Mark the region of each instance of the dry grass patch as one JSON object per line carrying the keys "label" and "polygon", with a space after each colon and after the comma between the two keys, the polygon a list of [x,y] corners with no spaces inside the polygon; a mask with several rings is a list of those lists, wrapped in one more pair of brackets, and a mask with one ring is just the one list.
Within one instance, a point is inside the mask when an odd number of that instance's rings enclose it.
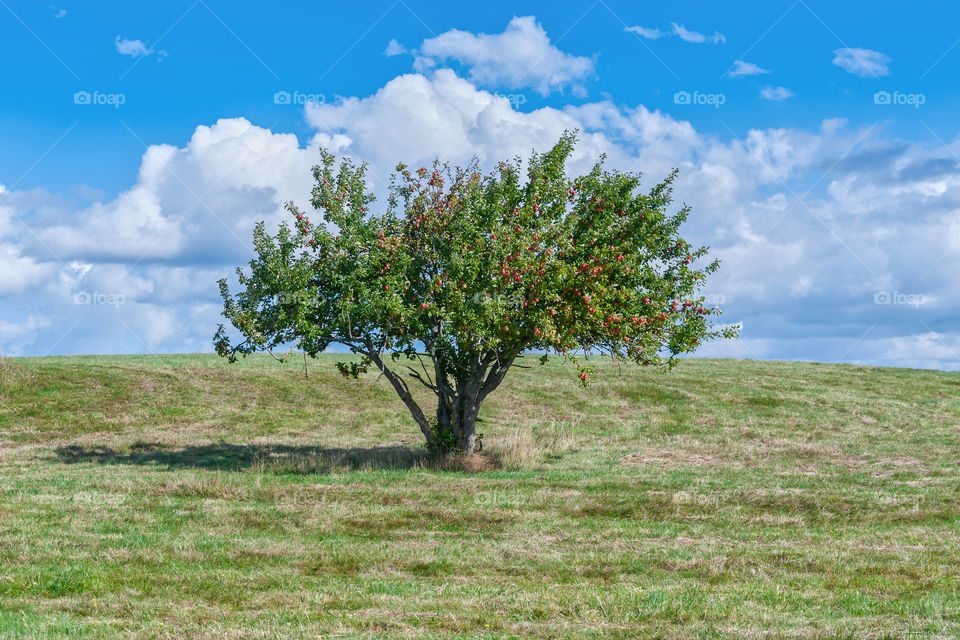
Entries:
{"label": "dry grass patch", "polygon": [[564,422],[553,422],[543,427],[517,427],[502,435],[490,438],[485,450],[498,467],[507,470],[524,470],[537,468],[545,457],[558,457],[574,449],[575,441],[570,432],[570,427]]}
{"label": "dry grass patch", "polygon": [[720,456],[680,450],[675,451],[652,448],[645,449],[643,453],[629,454],[623,457],[622,462],[627,465],[644,467],[653,466],[673,468],[686,467],[714,467],[727,464],[726,460]]}
{"label": "dry grass patch", "polygon": [[671,468],[692,467],[743,466],[744,462],[742,451],[733,451],[731,447],[716,443],[705,442],[699,439],[686,436],[670,436],[661,438],[642,447],[640,452],[628,454],[622,458],[622,463],[629,466],[651,466]]}

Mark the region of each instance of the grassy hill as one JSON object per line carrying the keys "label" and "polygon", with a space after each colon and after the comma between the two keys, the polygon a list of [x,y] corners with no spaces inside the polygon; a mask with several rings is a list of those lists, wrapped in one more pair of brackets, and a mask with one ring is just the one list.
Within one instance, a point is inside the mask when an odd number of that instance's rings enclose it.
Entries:
{"label": "grassy hill", "polygon": [[18,359],[0,364],[0,638],[627,638],[960,637],[960,374],[801,363],[692,360],[666,376],[634,367],[599,366],[599,385],[580,391],[572,369],[557,364],[516,371],[483,409],[484,459],[469,464],[430,462],[421,451],[419,433],[386,383],[372,375],[357,381],[339,378],[329,358],[283,365],[262,357],[231,366],[211,355]]}

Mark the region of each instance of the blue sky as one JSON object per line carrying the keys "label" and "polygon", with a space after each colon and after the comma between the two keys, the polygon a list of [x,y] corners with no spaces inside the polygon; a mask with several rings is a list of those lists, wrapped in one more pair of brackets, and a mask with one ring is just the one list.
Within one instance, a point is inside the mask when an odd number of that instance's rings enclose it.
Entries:
{"label": "blue sky", "polygon": [[960,145],[957,128],[960,9],[943,3],[844,3],[815,1],[645,4],[607,0],[581,3],[429,3],[412,1],[320,5],[202,1],[155,4],[0,1],[0,55],[4,61],[0,119],[0,354],[167,352],[209,350],[219,311],[214,281],[248,258],[252,223],[278,221],[283,200],[305,200],[318,143],[373,164],[373,188],[381,192],[386,173],[398,160],[426,161],[438,154],[459,162],[475,154],[486,163],[549,145],[564,128],[581,128],[580,166],[602,151],[620,167],[644,171],[652,181],[679,166],[678,198],[694,206],[690,238],[712,245],[725,264],[708,292],[732,322],[743,322],[743,340],[708,348],[707,355],[853,362],[957,369],[960,365],[956,278],[960,262]]}

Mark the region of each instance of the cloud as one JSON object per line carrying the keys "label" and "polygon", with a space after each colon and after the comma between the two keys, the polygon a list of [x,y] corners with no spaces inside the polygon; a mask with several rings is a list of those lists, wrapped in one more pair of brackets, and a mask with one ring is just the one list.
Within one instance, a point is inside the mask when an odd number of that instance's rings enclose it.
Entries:
{"label": "cloud", "polygon": [[312,185],[309,168],[320,161],[317,149],[302,149],[295,135],[277,134],[239,118],[219,120],[215,125],[198,127],[185,148],[154,144],[143,153],[137,183],[109,202],[100,202],[58,220],[50,220],[36,234],[36,242],[27,237],[25,243],[38,257],[52,252],[62,260],[76,259],[108,261],[131,260],[145,263],[190,261],[201,255],[207,261],[234,259],[245,256],[252,227],[257,220],[280,221],[284,202],[293,199],[305,205]]}
{"label": "cloud", "polygon": [[929,331],[918,335],[897,336],[878,345],[882,351],[882,359],[898,362],[902,366],[918,368],[934,368],[943,365],[945,359],[952,363],[955,370],[960,363],[960,339],[956,336],[933,331]]}
{"label": "cloud", "polygon": [[795,94],[791,91],[783,87],[776,87],[766,86],[761,91],[761,96],[767,100],[776,101],[781,101],[795,96]]}
{"label": "cloud", "polygon": [[137,57],[150,54],[150,50],[141,40],[133,40],[123,39],[118,35],[115,40],[116,51],[122,55],[127,55],[133,57]]}
{"label": "cloud", "polygon": [[648,39],[658,39],[664,35],[662,31],[656,28],[652,28],[652,29],[639,26],[629,26],[624,29],[625,32],[632,32]]}
{"label": "cloud", "polygon": [[[555,109],[541,109],[529,114],[515,110],[509,99],[481,89],[448,69],[440,69],[429,76],[409,74],[395,78],[374,94],[365,98],[351,98],[332,103],[308,105],[306,112],[308,122],[320,132],[318,139],[325,140],[340,152],[369,160],[376,169],[372,180],[381,185],[386,184],[387,172],[400,160],[409,163],[426,163],[439,155],[456,162],[465,162],[475,155],[483,162],[492,162],[517,155],[526,156],[532,148],[542,148],[553,143],[564,130],[578,128],[581,123],[572,113]],[[586,133],[578,151],[578,158],[586,153],[600,154],[604,142]]]}
{"label": "cloud", "polygon": [[726,44],[726,39],[723,35],[716,31],[712,36],[707,36],[695,31],[688,30],[683,26],[676,23],[672,23],[673,31],[674,35],[679,37],[686,42],[693,43],[701,43]]}
{"label": "cloud", "polygon": [[631,32],[648,39],[658,39],[666,35],[670,35],[678,37],[685,42],[698,44],[703,43],[721,44],[726,42],[726,37],[716,31],[712,36],[707,36],[701,33],[687,29],[682,25],[672,22],[670,31],[665,32],[657,28],[647,28],[639,26],[629,26],[624,28],[624,32]]}
{"label": "cloud", "polygon": [[0,296],[8,295],[14,293],[21,293],[41,284],[54,273],[55,269],[54,265],[41,262],[32,257],[22,255],[20,247],[9,243],[0,243],[0,273],[4,274],[0,280]]}
{"label": "cloud", "polygon": [[859,48],[841,48],[834,50],[835,57],[832,62],[847,71],[860,77],[877,77],[889,75],[890,71],[887,64],[892,61],[890,57],[877,51]]}
{"label": "cloud", "polygon": [[727,74],[730,77],[737,77],[759,75],[772,73],[770,70],[764,69],[753,63],[746,62],[742,60],[737,60],[734,65],[733,69]]}
{"label": "cloud", "polygon": [[[0,296],[0,324],[9,342],[0,348],[42,353],[54,344],[55,352],[208,351],[220,308],[214,281],[249,259],[251,226],[260,219],[273,228],[284,216],[282,201],[298,198],[305,207],[313,181],[308,169],[318,161],[317,143],[370,164],[371,185],[381,196],[391,168],[402,160],[418,167],[438,156],[460,164],[475,156],[486,170],[498,160],[548,148],[564,130],[580,129],[580,140],[569,167],[572,172],[586,172],[600,153],[607,153],[609,167],[644,172],[643,186],[648,188],[678,166],[675,208],[687,202],[693,211],[683,230],[690,242],[709,244],[722,265],[704,291],[725,310],[724,322],[744,322],[743,340],[709,346],[703,354],[766,358],[834,360],[960,368],[960,360],[942,345],[960,351],[960,333],[955,326],[960,290],[960,171],[943,150],[884,138],[876,129],[861,130],[834,118],[813,129],[765,128],[721,138],[697,130],[692,123],[641,105],[629,107],[606,100],[526,112],[447,68],[395,77],[372,94],[308,106],[304,113],[315,134],[306,146],[294,136],[258,127],[243,119],[226,119],[197,129],[185,146],[154,145],[144,154],[135,184],[116,197],[72,210],[52,196],[13,190],[0,194],[0,273],[18,273]],[[15,215],[28,224],[42,241],[12,222]]]}
{"label": "cloud", "polygon": [[149,48],[140,40],[131,40],[122,38],[119,34],[115,39],[115,46],[118,53],[136,58],[156,54],[161,58],[167,57],[167,52],[163,50],[155,52],[153,48]]}
{"label": "cloud", "polygon": [[51,325],[51,320],[47,317],[31,314],[22,322],[11,322],[0,319],[0,355],[13,356],[24,355],[27,346],[31,345],[41,331]]}
{"label": "cloud", "polygon": [[407,48],[402,45],[395,39],[391,39],[388,44],[384,52],[384,56],[391,57],[404,54],[408,52]]}
{"label": "cloud", "polygon": [[[648,184],[676,166],[681,170],[676,187],[678,196],[694,208],[686,231],[695,242],[709,243],[723,264],[708,293],[724,296],[728,321],[747,321],[746,341],[730,346],[741,355],[825,360],[848,351],[847,360],[897,365],[890,345],[911,328],[925,332],[919,320],[949,323],[945,310],[925,318],[914,307],[875,305],[874,294],[885,289],[925,293],[928,300],[952,300],[960,288],[947,274],[960,265],[950,246],[960,242],[960,225],[953,216],[960,211],[960,170],[937,161],[939,174],[908,188],[896,185],[896,177],[934,160],[927,151],[910,144],[885,163],[845,167],[843,159],[890,146],[838,120],[825,120],[818,130],[779,129],[751,130],[740,140],[725,141],[700,133],[689,123],[643,107],[625,108],[606,101],[524,113],[445,69],[429,77],[413,74],[395,78],[374,95],[310,107],[307,120],[324,136],[339,139],[339,151],[386,169],[398,160],[427,164],[436,154],[460,163],[476,155],[482,164],[551,144],[563,129],[579,128],[583,134],[570,170],[582,171],[599,152],[607,152],[610,165],[647,172]],[[943,275],[936,285],[928,274],[921,283],[917,278],[941,253],[945,256],[932,271]],[[858,341],[859,334],[879,319],[876,331],[890,336]],[[922,224],[903,215],[903,211],[928,211],[931,219]],[[822,175],[826,189],[797,198]],[[954,368],[960,365],[946,357],[924,365]],[[787,89],[770,87],[772,97],[784,97]]]}
{"label": "cloud", "polygon": [[53,16],[56,19],[61,19],[67,15],[67,11],[52,4],[49,8],[54,11]]}
{"label": "cloud", "polygon": [[451,59],[455,59],[469,69],[469,79],[481,86],[515,89],[530,87],[543,96],[569,88],[582,95],[584,89],[581,83],[595,74],[594,60],[565,53],[552,44],[543,27],[537,23],[533,16],[513,17],[502,34],[473,33],[454,29],[424,41],[417,52],[414,67],[418,72],[426,72]]}

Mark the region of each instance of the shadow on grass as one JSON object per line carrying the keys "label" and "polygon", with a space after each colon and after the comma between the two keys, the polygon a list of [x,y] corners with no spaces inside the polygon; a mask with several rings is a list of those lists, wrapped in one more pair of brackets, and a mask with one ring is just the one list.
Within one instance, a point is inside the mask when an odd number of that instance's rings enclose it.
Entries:
{"label": "shadow on grass", "polygon": [[351,470],[405,470],[417,468],[437,468],[438,462],[423,448],[392,446],[365,448],[328,448],[316,446],[295,446],[278,444],[244,445],[222,443],[174,448],[158,443],[136,443],[127,452],[104,446],[90,446],[70,445],[56,449],[55,453],[60,462],[157,466],[171,469],[192,468],[226,471],[240,471],[251,470],[281,473],[312,474]]}

